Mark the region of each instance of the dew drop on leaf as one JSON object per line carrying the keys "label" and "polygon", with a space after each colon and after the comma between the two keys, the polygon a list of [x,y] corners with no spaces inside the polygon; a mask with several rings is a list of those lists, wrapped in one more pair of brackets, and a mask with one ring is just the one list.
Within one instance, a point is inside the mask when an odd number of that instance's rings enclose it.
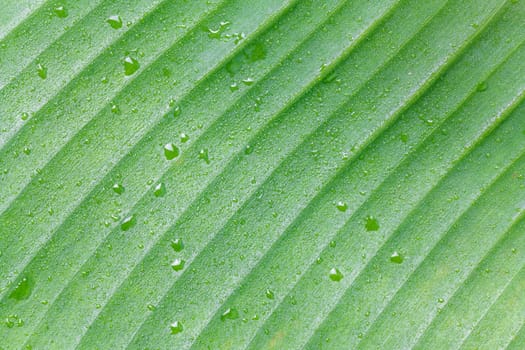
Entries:
{"label": "dew drop on leaf", "polygon": [[340,281],[343,279],[343,274],[336,268],[332,268],[329,272],[329,278],[333,281],[339,282]]}
{"label": "dew drop on leaf", "polygon": [[122,221],[121,225],[121,229],[124,231],[126,231],[133,227],[136,221],[135,217],[136,216],[132,215],[127,217]]}
{"label": "dew drop on leaf", "polygon": [[160,183],[156,185],[154,191],[154,195],[157,197],[161,197],[165,195],[166,191],[166,189],[164,183]]}
{"label": "dew drop on leaf", "polygon": [[175,158],[179,155],[180,152],[178,147],[172,143],[169,143],[164,146],[164,154],[167,160],[171,160]]}
{"label": "dew drop on leaf", "polygon": [[174,260],[171,265],[172,269],[176,271],[181,271],[183,268],[184,270],[185,263],[186,262],[182,259],[177,258],[177,259]]}
{"label": "dew drop on leaf", "polygon": [[126,56],[124,60],[124,72],[126,76],[132,75],[133,74],[140,68],[140,64],[139,63],[136,59],[131,57],[132,56]]}
{"label": "dew drop on leaf", "polygon": [[342,212],[344,212],[348,209],[348,205],[344,202],[343,201],[339,201],[336,205],[337,209]]}
{"label": "dew drop on leaf", "polygon": [[184,244],[181,238],[177,238],[173,240],[172,240],[170,245],[174,251],[179,252],[183,250],[184,248]]}
{"label": "dew drop on leaf", "polygon": [[372,216],[367,216],[365,224],[365,227],[367,231],[375,231],[379,230],[379,224],[377,220],[377,219]]}
{"label": "dew drop on leaf", "polygon": [[109,17],[108,16],[107,23],[114,29],[120,29],[122,26],[122,20],[120,16],[118,15],[113,15]]}
{"label": "dew drop on leaf", "polygon": [[112,188],[114,192],[120,195],[124,192],[125,188],[124,190],[124,187],[120,184],[117,183],[113,185]]}
{"label": "dew drop on leaf", "polygon": [[265,294],[267,298],[272,300],[275,297],[273,291],[272,291],[269,289],[267,289],[265,293]]}
{"label": "dew drop on leaf", "polygon": [[60,18],[65,18],[68,16],[68,12],[66,8],[63,6],[58,6],[56,7],[55,7],[53,11],[54,11],[55,15]]}
{"label": "dew drop on leaf", "polygon": [[404,259],[402,255],[396,251],[395,251],[391,254],[390,259],[390,261],[397,264],[401,264],[402,263]]}
{"label": "dew drop on leaf", "polygon": [[10,292],[9,298],[17,300],[23,300],[28,299],[32,292],[33,287],[33,283],[30,279],[29,277],[23,277],[18,283],[11,293]]}
{"label": "dew drop on leaf", "polygon": [[208,149],[201,149],[199,152],[198,158],[205,161],[206,164],[210,164],[209,154],[208,153]]}
{"label": "dew drop on leaf", "polygon": [[180,141],[183,143],[187,142],[189,140],[189,136],[187,134],[183,133],[181,133],[180,136]]}
{"label": "dew drop on leaf", "polygon": [[174,335],[182,332],[183,330],[183,326],[181,322],[179,321],[174,321],[170,326],[171,334]]}
{"label": "dew drop on leaf", "polygon": [[222,321],[229,320],[234,320],[238,318],[239,316],[238,311],[234,308],[228,308],[221,314],[220,318]]}
{"label": "dew drop on leaf", "polygon": [[40,63],[38,63],[37,66],[37,72],[38,76],[42,79],[46,79],[47,77],[47,68],[43,65]]}

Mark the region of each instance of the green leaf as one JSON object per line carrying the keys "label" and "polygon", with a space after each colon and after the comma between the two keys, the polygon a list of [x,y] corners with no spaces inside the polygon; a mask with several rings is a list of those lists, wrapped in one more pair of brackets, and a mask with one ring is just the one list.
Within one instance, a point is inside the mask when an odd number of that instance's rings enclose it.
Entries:
{"label": "green leaf", "polygon": [[0,22],[0,321],[0,349],[355,349],[525,349],[525,31],[525,2],[521,0],[385,0],[381,1],[303,0],[59,0],[1,1]]}

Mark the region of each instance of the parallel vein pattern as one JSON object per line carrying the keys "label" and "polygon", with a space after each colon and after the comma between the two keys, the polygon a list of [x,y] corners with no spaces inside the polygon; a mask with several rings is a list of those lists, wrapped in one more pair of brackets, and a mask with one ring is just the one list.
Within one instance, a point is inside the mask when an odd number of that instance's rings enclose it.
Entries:
{"label": "parallel vein pattern", "polygon": [[296,0],[13,1],[5,0],[0,15],[0,320],[0,349],[354,349],[521,349],[525,342],[525,48],[525,3],[520,0],[455,1],[447,0],[328,1]]}

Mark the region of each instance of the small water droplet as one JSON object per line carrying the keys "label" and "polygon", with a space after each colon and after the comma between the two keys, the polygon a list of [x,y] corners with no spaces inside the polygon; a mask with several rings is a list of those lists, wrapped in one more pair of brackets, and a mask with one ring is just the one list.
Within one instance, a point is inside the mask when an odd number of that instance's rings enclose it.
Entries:
{"label": "small water droplet", "polygon": [[269,299],[273,300],[275,296],[274,295],[273,291],[272,291],[269,289],[267,289],[265,293],[266,297]]}
{"label": "small water droplet", "polygon": [[255,80],[252,78],[246,78],[241,81],[245,84],[245,85],[250,86],[254,84]]}
{"label": "small water droplet", "polygon": [[230,320],[234,320],[238,318],[239,316],[239,315],[238,311],[234,308],[228,308],[222,313],[220,317],[221,321]]}
{"label": "small water droplet", "polygon": [[109,17],[108,18],[106,21],[113,29],[120,29],[122,26],[122,20],[120,16],[118,15],[113,15]]}
{"label": "small water droplet", "polygon": [[348,209],[348,205],[344,202],[343,201],[339,201],[336,205],[337,209],[342,212],[344,212]]}
{"label": "small water droplet", "polygon": [[183,133],[181,133],[180,136],[180,141],[183,143],[187,142],[189,140],[189,136],[187,134]]}
{"label": "small water droplet", "polygon": [[126,76],[132,75],[133,74],[140,68],[140,64],[139,63],[136,59],[129,56],[128,56],[124,58],[124,72]]}
{"label": "small water droplet", "polygon": [[367,231],[375,231],[379,230],[379,224],[376,218],[372,216],[367,216],[365,224],[365,227]]}
{"label": "small water droplet", "polygon": [[246,145],[244,151],[245,155],[248,155],[252,153],[253,151],[253,147],[249,145]]}
{"label": "small water droplet", "polygon": [[178,117],[181,113],[182,112],[180,106],[176,106],[173,110],[173,115],[174,117]]}
{"label": "small water droplet", "polygon": [[484,81],[484,82],[479,83],[476,88],[476,89],[478,92],[482,92],[487,90],[488,86],[487,82]]}
{"label": "small water droplet", "polygon": [[210,164],[209,154],[208,153],[208,149],[201,149],[199,152],[198,158],[205,161],[207,163],[205,164]]}
{"label": "small water droplet", "polygon": [[147,308],[149,311],[154,311],[156,309],[155,305],[151,304],[149,304],[148,303]]}
{"label": "small water droplet", "polygon": [[343,279],[343,274],[336,268],[332,268],[329,272],[329,278],[333,281],[339,282],[340,281]]}
{"label": "small water droplet", "polygon": [[184,248],[184,244],[181,238],[177,238],[173,240],[172,240],[170,244],[173,250],[177,252],[179,252],[183,250]]}
{"label": "small water droplet", "polygon": [[335,243],[337,242],[333,240],[329,242],[329,247],[334,248],[335,248],[337,244]]}
{"label": "small water droplet", "polygon": [[185,264],[185,260],[178,258],[171,263],[171,265],[172,269],[176,271],[180,271],[183,269],[184,269]]}
{"label": "small water droplet", "polygon": [[37,72],[38,76],[42,79],[46,79],[47,77],[47,69],[43,64],[39,63],[37,65]]}
{"label": "small water droplet", "polygon": [[181,322],[179,321],[174,321],[170,326],[170,330],[172,335],[174,335],[182,332],[183,330],[183,326]]}
{"label": "small water droplet", "polygon": [[120,110],[118,106],[116,104],[112,104],[111,108],[111,112],[115,114],[120,114]]}
{"label": "small water droplet", "polygon": [[124,190],[124,187],[120,184],[117,183],[113,185],[112,188],[114,192],[120,195],[124,192],[125,188]]}
{"label": "small water droplet", "polygon": [[127,217],[122,221],[121,225],[121,229],[124,231],[126,231],[128,230],[135,225],[136,221],[135,217],[136,216],[132,215]]}
{"label": "small water droplet", "polygon": [[155,196],[158,197],[163,197],[165,195],[166,191],[166,189],[164,183],[159,183],[159,184],[155,186],[154,193]]}
{"label": "small water droplet", "polygon": [[26,120],[29,118],[29,114],[27,112],[23,112],[21,115],[21,119],[25,121]]}
{"label": "small water droplet", "polygon": [[172,143],[169,143],[164,146],[164,154],[167,160],[171,160],[177,157],[179,157],[178,156],[180,152],[178,147]]}
{"label": "small water droplet", "polygon": [[58,6],[54,8],[54,13],[55,13],[57,17],[62,18],[66,18],[68,16],[68,12],[66,8],[63,6]]}
{"label": "small water droplet", "polygon": [[24,146],[23,152],[24,154],[29,155],[31,153],[31,149],[27,146],[25,148]]}
{"label": "small water droplet", "polygon": [[438,298],[437,302],[438,300],[438,303],[443,303],[446,301],[442,298]]}
{"label": "small water droplet", "polygon": [[28,277],[23,277],[18,283],[11,293],[10,292],[9,298],[14,299],[19,301],[22,300],[28,299],[32,292],[33,287],[33,283],[31,279]]}
{"label": "small water droplet", "polygon": [[391,254],[390,259],[390,261],[397,264],[401,264],[404,260],[403,256],[399,253],[396,251],[395,251]]}
{"label": "small water droplet", "polygon": [[238,87],[237,82],[236,84],[235,82],[231,84],[230,87],[231,92],[234,92],[238,90],[239,89],[239,85]]}
{"label": "small water droplet", "polygon": [[211,38],[216,39],[220,39],[223,32],[229,26],[230,22],[228,21],[222,21],[217,29],[208,28],[208,36]]}

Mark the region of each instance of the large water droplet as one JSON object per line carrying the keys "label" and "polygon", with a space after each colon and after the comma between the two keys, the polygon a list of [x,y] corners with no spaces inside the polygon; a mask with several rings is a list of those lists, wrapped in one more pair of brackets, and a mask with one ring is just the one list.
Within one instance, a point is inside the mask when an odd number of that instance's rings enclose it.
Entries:
{"label": "large water droplet", "polygon": [[404,259],[402,255],[396,251],[394,251],[390,257],[390,261],[397,264],[401,264],[402,263]]}
{"label": "large water droplet", "polygon": [[178,156],[180,152],[178,147],[172,143],[169,143],[164,146],[164,154],[167,160],[171,160],[177,157],[179,157]]}
{"label": "large water droplet", "polygon": [[18,283],[11,293],[10,292],[9,298],[17,300],[23,300],[28,299],[32,292],[33,286],[33,282],[28,278],[30,277],[23,277]]}
{"label": "large water droplet", "polygon": [[135,59],[129,56],[126,56],[124,60],[124,71],[127,76],[134,74],[140,67],[140,66],[139,62]]}
{"label": "large water droplet", "polygon": [[172,262],[171,266],[175,271],[179,271],[183,269],[184,269],[185,263],[186,262],[182,259],[177,258]]}
{"label": "large water droplet", "polygon": [[234,308],[228,308],[221,314],[220,318],[222,321],[229,320],[234,320],[238,318],[239,316],[238,311]]}
{"label": "large water droplet", "polygon": [[124,231],[126,231],[128,230],[135,225],[136,221],[135,217],[136,216],[132,215],[127,217],[122,221],[121,225],[121,229]]}
{"label": "large water droplet", "polygon": [[333,281],[339,282],[340,281],[343,279],[343,274],[336,268],[332,268],[329,273],[329,278]]}
{"label": "large water droplet", "polygon": [[37,65],[37,72],[38,76],[42,79],[46,79],[47,77],[47,69],[43,64],[39,63]]}
{"label": "large water droplet", "polygon": [[348,205],[344,202],[343,201],[339,201],[336,205],[337,209],[342,212],[346,211],[348,209]]}
{"label": "large water droplet", "polygon": [[112,188],[115,193],[119,194],[119,195],[123,193],[125,189],[124,188],[121,184],[116,183],[116,184],[113,185]]}
{"label": "large water droplet", "polygon": [[63,6],[58,6],[53,9],[55,10],[53,10],[57,17],[61,18],[65,18],[68,16],[68,12],[66,8]]}
{"label": "large water droplet", "polygon": [[184,244],[181,238],[178,238],[171,241],[171,246],[174,251],[179,252],[183,250],[184,246]]}
{"label": "large water droplet", "polygon": [[166,191],[166,189],[164,183],[159,183],[159,184],[155,186],[154,193],[155,196],[157,197],[161,197],[165,195]]}
{"label": "large water droplet", "polygon": [[106,20],[107,22],[112,28],[117,29],[121,28],[122,26],[122,20],[120,16],[118,15],[112,15]]}
{"label": "large water droplet", "polygon": [[174,321],[170,326],[171,334],[174,335],[182,332],[183,330],[183,326],[181,322],[179,321]]}
{"label": "large water droplet", "polygon": [[379,230],[379,224],[377,220],[377,219],[372,216],[367,216],[365,224],[365,227],[367,231],[375,231]]}

